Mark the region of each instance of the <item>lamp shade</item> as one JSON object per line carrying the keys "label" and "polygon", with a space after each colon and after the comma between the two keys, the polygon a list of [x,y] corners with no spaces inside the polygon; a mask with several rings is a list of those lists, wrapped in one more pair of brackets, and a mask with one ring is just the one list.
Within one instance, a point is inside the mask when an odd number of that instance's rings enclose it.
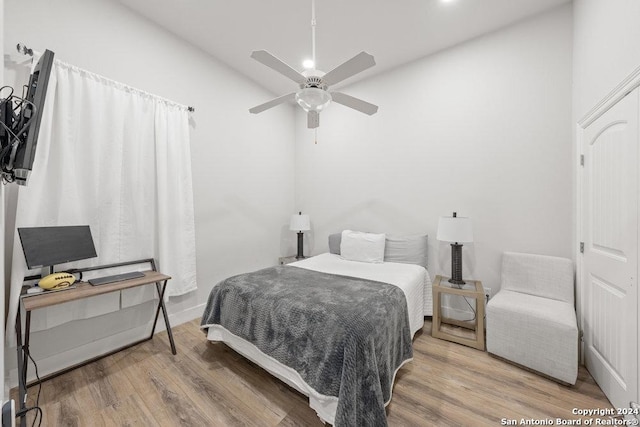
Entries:
{"label": "lamp shade", "polygon": [[470,218],[464,217],[453,216],[451,217],[440,217],[437,234],[437,240],[449,242],[473,242],[473,235],[471,222]]}
{"label": "lamp shade", "polygon": [[290,230],[295,231],[306,231],[310,230],[310,220],[308,215],[299,213],[291,216],[290,225]]}

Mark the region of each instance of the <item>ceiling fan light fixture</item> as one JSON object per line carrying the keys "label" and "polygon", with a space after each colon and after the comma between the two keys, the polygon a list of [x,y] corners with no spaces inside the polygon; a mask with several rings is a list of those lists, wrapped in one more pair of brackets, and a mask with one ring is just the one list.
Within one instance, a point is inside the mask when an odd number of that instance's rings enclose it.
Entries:
{"label": "ceiling fan light fixture", "polygon": [[296,102],[302,107],[305,112],[313,111],[320,112],[329,105],[332,99],[330,94],[326,91],[318,88],[311,87],[302,89],[296,93],[295,98]]}
{"label": "ceiling fan light fixture", "polygon": [[297,83],[299,90],[279,97],[249,109],[249,113],[256,114],[283,103],[295,99],[297,104],[307,113],[307,128],[314,129],[319,126],[319,113],[333,101],[368,115],[376,114],[378,106],[340,92],[328,92],[329,87],[337,84],[375,65],[374,57],[364,51],[334,68],[327,73],[316,69],[315,40],[315,0],[311,0],[312,4],[312,18],[311,22],[312,36],[312,57],[305,60],[302,65],[307,69],[300,72],[265,50],[259,50],[251,52],[251,57],[257,61]]}

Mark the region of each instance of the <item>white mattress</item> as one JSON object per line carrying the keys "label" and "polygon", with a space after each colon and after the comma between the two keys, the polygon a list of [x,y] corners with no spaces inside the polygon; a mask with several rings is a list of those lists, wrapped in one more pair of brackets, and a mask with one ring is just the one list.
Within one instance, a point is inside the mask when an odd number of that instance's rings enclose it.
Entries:
{"label": "white mattress", "polygon": [[427,270],[419,265],[389,262],[379,263],[356,262],[343,259],[340,255],[326,253],[289,264],[293,266],[328,273],[355,277],[392,284],[402,289],[407,300],[409,318],[412,335],[422,328],[425,315],[432,315],[432,297],[431,282]]}
{"label": "white mattress", "polygon": [[[382,263],[367,263],[343,260],[339,255],[326,253],[289,264],[291,266],[328,273],[356,277],[388,283],[395,285],[402,289],[407,300],[409,315],[410,327],[413,335],[423,327],[425,315],[432,315],[432,293],[430,276],[426,269],[418,265],[386,262]],[[207,338],[212,341],[222,341],[238,352],[290,386],[309,397],[310,407],[315,410],[322,421],[333,425],[337,406],[337,398],[333,396],[322,395],[307,384],[297,372],[264,353],[253,344],[233,334],[220,325],[209,325]]]}

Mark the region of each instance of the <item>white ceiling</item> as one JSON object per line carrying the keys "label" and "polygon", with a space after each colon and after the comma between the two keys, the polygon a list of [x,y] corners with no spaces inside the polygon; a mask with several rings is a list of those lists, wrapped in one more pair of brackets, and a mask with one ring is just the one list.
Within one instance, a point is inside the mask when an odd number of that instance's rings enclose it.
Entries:
{"label": "white ceiling", "polygon": [[[513,23],[570,1],[566,0],[451,0],[447,2],[440,0],[316,0],[316,52],[318,68],[326,72],[363,50],[375,56],[377,66],[347,80],[346,84],[384,71]],[[311,57],[311,0],[118,0],[122,3],[163,27],[226,63],[276,94],[289,93],[297,87],[295,83],[250,58],[251,51],[262,49],[267,50],[296,69],[302,70],[302,60]]]}

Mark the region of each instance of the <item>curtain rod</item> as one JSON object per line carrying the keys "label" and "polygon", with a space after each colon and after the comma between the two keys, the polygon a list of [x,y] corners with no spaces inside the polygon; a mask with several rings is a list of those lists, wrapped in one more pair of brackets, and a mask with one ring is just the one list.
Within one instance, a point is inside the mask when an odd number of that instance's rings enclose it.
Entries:
{"label": "curtain rod", "polygon": [[[31,56],[33,57],[34,53],[32,49],[21,43],[18,43],[16,46],[17,51],[22,54],[24,55]],[[187,109],[190,112],[195,112],[195,108],[191,106],[188,106]]]}

